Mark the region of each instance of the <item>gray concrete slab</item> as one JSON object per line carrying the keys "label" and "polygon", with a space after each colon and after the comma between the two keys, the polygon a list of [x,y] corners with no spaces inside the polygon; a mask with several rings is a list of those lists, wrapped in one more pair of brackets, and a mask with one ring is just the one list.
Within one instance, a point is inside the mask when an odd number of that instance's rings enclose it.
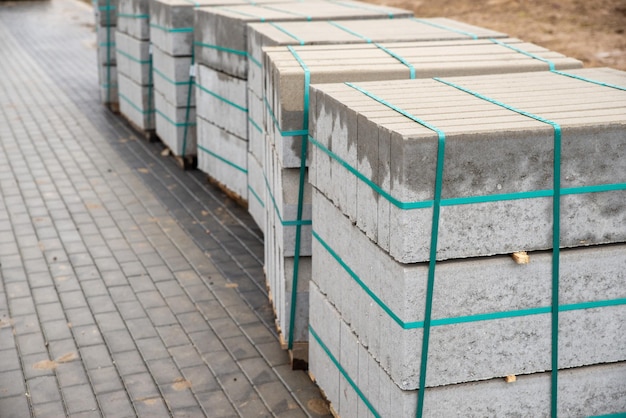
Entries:
{"label": "gray concrete slab", "polygon": [[119,31],[136,39],[146,41],[150,39],[150,27],[149,23],[150,7],[150,2],[147,0],[124,0],[119,2],[118,7],[118,21],[117,26]]}
{"label": "gray concrete slab", "polygon": [[[391,102],[399,103],[383,92],[390,87],[406,111],[439,128],[446,134],[448,148],[442,195],[443,199],[552,190],[554,129],[549,125],[506,109],[434,80],[418,81],[385,82],[371,92]],[[614,152],[623,146],[623,91],[590,83],[554,73],[534,73],[450,79],[510,105],[554,121],[563,128],[561,168],[561,185],[562,189],[620,183],[626,171]],[[466,205],[443,205],[437,258],[444,259],[537,250],[551,248],[551,197],[540,197],[477,203]],[[390,186],[384,192],[404,203],[429,200],[433,198],[437,136],[435,132],[362,95],[366,102],[364,113],[392,135],[379,136],[379,150],[385,148],[389,154],[389,168],[374,155],[367,163],[378,168],[378,180],[388,178]],[[571,194],[566,192],[561,200],[562,219],[560,245],[566,247],[624,241],[624,213],[612,209],[625,198],[623,189],[601,193]],[[385,249],[401,262],[417,262],[427,260],[430,244],[431,209],[402,210],[397,205],[386,205],[381,214],[389,213],[389,232],[363,227],[370,238],[378,242],[376,235],[384,234],[379,244],[390,243]],[[352,111],[361,105],[344,105],[342,99],[330,106],[320,104],[319,95],[312,119],[316,119],[314,138],[322,137],[336,155],[357,170],[357,141],[353,140],[356,130],[351,121],[360,113]],[[311,180],[352,219],[359,222],[357,202],[359,198],[356,176],[333,159],[330,172],[317,171]],[[590,77],[602,80],[604,71],[590,69],[582,72]],[[338,86],[351,99],[355,97],[351,86]],[[598,149],[594,143],[599,134],[606,139]],[[340,173],[336,179],[322,183],[317,180]],[[317,145],[310,152],[326,154]],[[406,85],[420,86],[418,90],[408,91]],[[423,236],[421,251],[417,249],[419,236]],[[413,105],[407,97],[421,97]],[[337,133],[329,143],[329,135],[334,129]],[[360,194],[368,199],[371,190]],[[453,231],[463,231],[462,239]],[[423,188],[417,187],[417,183],[429,184]],[[375,104],[376,111],[372,113],[370,104]],[[359,83],[366,88],[374,84]],[[347,122],[336,122],[340,116]],[[506,161],[505,154],[515,159]]]}
{"label": "gray concrete slab", "polygon": [[[332,409],[344,417],[367,416],[371,414],[384,417],[399,416],[413,416],[416,412],[418,391],[402,391],[390,378],[372,357],[365,355],[363,347],[351,331],[348,324],[342,321],[338,313],[319,290],[312,286],[311,293],[311,310],[317,314],[311,317],[314,335],[310,343],[310,371],[330,401]],[[427,417],[454,416],[460,414],[471,417],[513,415],[525,411],[532,411],[533,416],[549,417],[551,413],[550,384],[551,375],[548,371],[517,377],[515,382],[507,383],[503,378],[431,388],[426,388],[423,415]],[[626,363],[621,362],[594,366],[573,368],[559,371],[559,385],[557,413],[568,416],[593,416],[620,413],[626,408],[625,398],[626,388]]]}

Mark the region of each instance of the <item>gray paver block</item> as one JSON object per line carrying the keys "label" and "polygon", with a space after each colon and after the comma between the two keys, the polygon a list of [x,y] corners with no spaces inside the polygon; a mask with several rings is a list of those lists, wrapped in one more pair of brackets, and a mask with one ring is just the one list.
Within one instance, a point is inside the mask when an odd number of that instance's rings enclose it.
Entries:
{"label": "gray paver block", "polygon": [[[124,75],[139,85],[144,86],[151,84],[150,65],[150,52],[148,40],[138,40],[128,35],[118,32],[116,35],[116,46],[115,51],[116,55],[118,75]],[[121,86],[118,90],[123,93]]]}
{"label": "gray paver block", "polygon": [[248,168],[248,174],[247,178],[248,182],[248,211],[261,231],[264,232],[265,228],[266,216],[265,205],[269,203],[265,197],[266,184],[265,184],[262,165],[252,153],[248,152],[247,164]]}
{"label": "gray paver block", "polygon": [[[157,135],[170,150],[177,156],[183,156],[196,155],[197,151],[196,140],[196,124],[195,107],[190,108],[187,115],[187,108],[178,108],[169,103],[162,94],[155,90],[156,128]],[[188,129],[185,136],[185,127]]]}
{"label": "gray paver block", "polygon": [[117,30],[134,38],[140,40],[150,40],[150,24],[149,26],[150,2],[147,0],[127,0],[119,2],[118,6],[119,14],[117,24]]}
{"label": "gray paver block", "polygon": [[212,47],[199,48],[197,56],[199,62],[242,79],[247,79],[247,25],[256,22],[270,21],[275,22],[290,21],[323,20],[333,19],[338,20],[364,18],[396,17],[397,18],[411,16],[410,12],[396,8],[371,5],[355,2],[287,2],[270,6],[260,5],[241,5],[221,9],[217,8],[200,8],[196,10],[194,28],[196,41]]}
{"label": "gray paver block", "polygon": [[[265,124],[272,144],[276,146],[284,167],[299,165],[299,150],[295,141],[300,139],[285,135],[291,131],[303,130],[304,90],[304,71],[301,62],[305,65],[310,75],[311,84],[403,79],[411,78],[410,65],[415,69],[415,78],[427,78],[437,76],[451,76],[506,73],[512,72],[544,71],[550,69],[547,63],[488,40],[446,41],[390,43],[346,45],[316,45],[294,46],[292,52],[286,47],[270,47],[265,50],[264,70],[265,74],[265,95],[269,103]],[[497,41],[553,62],[557,69],[569,69],[583,67],[581,62],[541,47],[512,38]],[[388,51],[402,58],[404,62],[391,55]],[[270,123],[274,117],[278,123]]]}
{"label": "gray paver block", "polygon": [[172,56],[163,51],[155,47],[152,54],[153,64],[153,81],[155,90],[159,93],[172,105],[178,108],[186,108],[188,104],[193,107],[196,105],[196,90],[193,86],[193,80],[190,75],[192,57],[180,57]]}
{"label": "gray paver block", "polygon": [[[539,416],[550,416],[550,372],[542,372],[518,377],[515,383],[506,383],[504,379],[493,379],[477,382],[451,385],[427,389],[425,397],[424,417],[457,415],[461,410],[464,416],[506,415],[529,409]],[[625,372],[626,362],[563,370],[559,371],[559,412],[568,415],[585,416],[612,413],[624,410]],[[331,402],[334,409],[342,411],[342,416],[357,416],[355,412],[363,409],[349,410],[343,407],[345,396],[336,389],[338,380],[345,379],[329,357],[329,352],[343,368],[346,362],[338,348],[337,333],[329,334],[326,330],[330,323],[326,319],[338,320],[344,329],[349,326],[342,322],[338,314],[319,292],[312,290],[312,303],[319,313],[320,322],[312,325],[328,351],[323,350],[316,338],[311,338],[311,352],[314,356],[310,363],[311,371]],[[380,416],[411,416],[416,413],[417,391],[401,391],[372,357],[359,355],[359,370],[368,369],[367,385],[359,379],[363,374],[347,374]],[[341,345],[347,343],[360,344],[354,335],[347,331],[342,334]],[[345,385],[346,392],[354,391],[351,385]]]}
{"label": "gray paver block", "polygon": [[[448,319],[487,316],[497,312],[504,316],[500,319],[452,323],[431,328],[428,385],[439,385],[542,371],[550,368],[550,312],[518,317],[503,314],[544,309],[551,305],[551,254],[531,253],[531,264],[519,265],[507,256],[477,258],[439,263],[436,270],[436,284],[433,296],[432,319],[444,322]],[[422,328],[409,326],[424,320],[428,264],[399,264],[370,240],[328,201],[314,192],[314,223],[319,239],[314,240],[313,270],[312,279],[358,336],[360,340],[402,389],[415,389],[418,383]],[[560,304],[567,306],[588,302],[619,299],[623,293],[625,258],[620,256],[624,251],[623,246],[598,247],[561,251]],[[619,329],[598,325],[606,321],[613,323],[625,314],[622,306],[562,312],[560,323],[560,367],[575,367],[625,359],[626,353],[616,348],[624,345]],[[395,320],[355,282],[354,275],[395,315]],[[396,319],[404,323],[407,329],[401,328]]]}
{"label": "gray paver block", "polygon": [[[489,255],[551,248],[552,197],[531,196],[541,190],[552,191],[554,130],[551,126],[490,103],[434,80],[418,80],[406,82],[359,83],[364,87],[434,124],[445,133],[447,150],[441,199],[471,198],[494,195],[497,200],[464,205],[442,203],[437,258],[444,259]],[[626,170],[621,160],[613,160],[614,150],[624,146],[619,134],[623,129],[623,92],[553,73],[537,73],[451,78],[447,79],[518,108],[555,121],[563,130],[561,165],[561,188],[565,189],[561,202],[562,224],[560,234],[560,247],[568,247],[624,241],[624,213],[615,206],[623,198],[624,190],[600,193],[569,194],[566,189],[620,183]],[[378,167],[377,179],[388,179],[389,188],[384,191],[405,204],[424,202],[433,198],[436,158],[437,134],[345,85],[326,85],[318,88],[341,89],[346,95],[329,107],[317,101],[317,110],[311,114],[316,120],[313,136],[319,145],[311,146],[311,153],[323,163],[327,157],[321,146],[328,148],[356,170],[359,165],[356,156],[355,128],[346,115],[345,122],[331,122],[344,114],[363,115],[380,126],[379,149],[389,148],[389,167],[374,156],[369,167]],[[386,230],[381,230],[381,223],[360,226],[357,203],[359,196],[356,177],[334,160],[324,166],[319,164],[310,181],[331,199],[372,238],[400,262],[419,262],[428,259],[433,208],[407,210],[385,203],[380,209],[371,207],[390,220]],[[570,72],[602,80],[614,71],[589,69]],[[443,114],[434,115],[432,109],[439,108],[440,99],[456,104]],[[537,89],[531,101],[524,101],[524,83]],[[417,91],[429,91],[429,98],[416,103],[406,97],[420,95]],[[468,108],[474,109],[475,113],[462,120],[456,116]],[[599,136],[605,139],[599,149],[588,138]],[[522,199],[506,200],[507,195],[521,194]],[[406,99],[391,99],[392,90]],[[347,111],[344,100],[356,100]],[[371,191],[359,194],[371,202]],[[491,123],[495,117],[501,122],[496,130]],[[591,110],[601,102],[602,111]],[[504,91],[512,82],[517,88]],[[408,85],[416,86],[417,90],[407,90]],[[379,204],[389,199],[378,197]]]}
{"label": "gray paver block", "polygon": [[[360,19],[336,21],[317,21],[270,23],[252,23],[248,25],[248,55],[253,62],[260,63],[264,61],[262,48],[267,47],[293,45],[356,44],[374,42],[399,42],[432,41],[479,38],[502,38],[507,36],[501,33],[450,19],[442,18],[417,19],[413,18],[395,19]],[[261,65],[248,65],[248,79],[249,87],[259,97],[263,97],[264,91],[263,69]]]}
{"label": "gray paver block", "polygon": [[197,117],[198,141],[198,169],[206,173],[222,187],[233,193],[234,197],[244,200],[248,197],[247,189],[247,141],[243,138],[236,136],[206,120],[201,117]]}
{"label": "gray paver block", "polygon": [[232,134],[246,141],[248,136],[247,109],[247,85],[246,81],[212,69],[199,63],[197,69],[196,87],[197,105],[197,115]]}

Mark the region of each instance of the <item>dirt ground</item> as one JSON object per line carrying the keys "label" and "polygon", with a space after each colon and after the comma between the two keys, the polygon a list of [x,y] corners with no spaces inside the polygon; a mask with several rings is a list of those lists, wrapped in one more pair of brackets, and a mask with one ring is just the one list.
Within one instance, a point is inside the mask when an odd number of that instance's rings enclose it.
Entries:
{"label": "dirt ground", "polygon": [[506,33],[513,37],[532,42],[557,52],[582,60],[586,67],[608,66],[626,71],[626,0],[364,0],[371,3],[399,7],[412,10],[417,17],[446,17]]}

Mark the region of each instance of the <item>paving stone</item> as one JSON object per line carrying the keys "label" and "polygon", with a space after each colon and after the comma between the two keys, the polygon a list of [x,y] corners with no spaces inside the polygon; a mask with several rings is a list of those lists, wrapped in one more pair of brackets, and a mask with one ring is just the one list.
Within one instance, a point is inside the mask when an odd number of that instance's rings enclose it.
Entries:
{"label": "paving stone", "polygon": [[166,347],[170,348],[173,347],[189,344],[189,338],[185,332],[179,324],[172,325],[160,326],[156,328],[159,335],[163,341]]}
{"label": "paving stone", "polygon": [[145,372],[136,374],[128,375],[124,377],[124,382],[129,392],[131,398],[134,402],[139,403],[144,400],[160,399],[161,395],[150,373]]}
{"label": "paving stone", "polygon": [[237,413],[227,397],[222,391],[216,391],[212,392],[200,393],[198,396],[204,408],[205,414],[217,418],[223,418],[235,416],[237,415]]}
{"label": "paving stone", "polygon": [[97,395],[97,398],[101,407],[101,411],[105,416],[118,417],[131,417],[136,416],[134,409],[125,391],[118,391],[114,392],[110,392]]}
{"label": "paving stone", "polygon": [[80,355],[86,368],[89,370],[111,366],[113,363],[108,351],[105,345],[101,344],[100,345],[96,345],[84,347],[80,347]]}
{"label": "paving stone", "polygon": [[33,378],[27,380],[27,388],[31,401],[35,405],[51,402],[61,401],[61,395],[54,376],[42,376]]}
{"label": "paving stone", "polygon": [[80,412],[91,411],[96,409],[98,405],[97,404],[96,399],[89,385],[78,385],[80,386],[68,387],[64,387],[62,391],[65,404],[69,414],[74,414]]}
{"label": "paving stone", "polygon": [[59,384],[62,388],[80,385],[90,388],[91,386],[86,373],[82,365],[79,361],[72,361],[68,362],[62,362],[57,364],[55,371]]}
{"label": "paving stone", "polygon": [[53,321],[46,321],[41,324],[45,337],[48,342],[62,339],[71,338],[72,334],[66,320],[55,320]]}
{"label": "paving stone", "polygon": [[129,375],[145,372],[148,371],[139,352],[137,351],[125,351],[123,352],[113,353],[114,362],[120,371],[122,377]]}
{"label": "paving stone", "polygon": [[95,325],[76,326],[72,327],[72,330],[76,343],[80,348],[89,346],[100,345],[104,343],[102,336],[98,327],[94,324]]}
{"label": "paving stone", "polygon": [[0,399],[15,396],[24,396],[24,393],[26,393],[23,374],[21,370],[6,370],[4,368],[1,374],[0,385]]}
{"label": "paving stone", "polygon": [[158,359],[147,362],[149,370],[156,382],[159,386],[164,385],[170,385],[174,383],[181,378],[181,374],[179,370],[176,366],[174,362],[169,357],[164,359]]}
{"label": "paving stone", "polygon": [[88,372],[94,392],[97,394],[109,393],[119,391],[125,389],[115,367],[110,366],[96,369],[90,370]]}
{"label": "paving stone", "polygon": [[166,416],[170,413],[165,403],[162,398],[158,397],[152,398],[145,398],[134,402],[134,406],[139,416]]}
{"label": "paving stone", "polygon": [[[33,405],[32,412],[35,417],[42,417],[42,418],[54,416],[60,416],[58,417],[66,416],[66,412],[64,406],[60,401],[41,404]],[[20,415],[23,416],[29,416],[28,415]]]}

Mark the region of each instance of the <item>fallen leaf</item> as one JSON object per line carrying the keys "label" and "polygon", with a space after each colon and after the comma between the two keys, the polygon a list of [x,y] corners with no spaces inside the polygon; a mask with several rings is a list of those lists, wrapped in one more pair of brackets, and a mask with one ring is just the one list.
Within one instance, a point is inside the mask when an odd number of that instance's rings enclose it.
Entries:
{"label": "fallen leaf", "polygon": [[234,283],[226,283],[225,287],[228,288],[238,288],[238,284]]}
{"label": "fallen leaf", "polygon": [[55,370],[58,365],[59,364],[55,361],[51,360],[45,360],[37,362],[33,366],[33,368],[39,370]]}
{"label": "fallen leaf", "polygon": [[65,363],[73,361],[77,359],[78,357],[76,353],[77,352],[71,352],[69,353],[64,355],[60,357],[55,361],[58,363]]}
{"label": "fallen leaf", "polygon": [[170,154],[170,149],[168,148],[166,148],[162,150],[161,155],[162,156],[169,156]]}
{"label": "fallen leaf", "polygon": [[181,377],[174,380],[174,382],[172,386],[173,389],[177,391],[181,391],[183,390],[191,387],[191,382],[186,380],[185,379]]}
{"label": "fallen leaf", "polygon": [[138,168],[137,171],[144,174],[150,173],[148,172],[150,171],[146,168]]}

